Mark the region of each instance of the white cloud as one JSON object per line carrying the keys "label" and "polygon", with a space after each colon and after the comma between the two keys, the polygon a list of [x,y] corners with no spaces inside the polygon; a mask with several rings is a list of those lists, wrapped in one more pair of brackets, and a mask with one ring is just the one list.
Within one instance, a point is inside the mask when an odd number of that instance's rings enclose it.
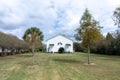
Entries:
{"label": "white cloud", "polygon": [[45,40],[52,35],[65,32],[64,33],[64,34],[71,35],[75,32],[75,30],[79,25],[79,21],[86,7],[87,8],[88,8],[95,19],[99,21],[102,26],[104,26],[102,33],[105,34],[109,31],[112,31],[116,29],[113,22],[111,18],[114,10],[119,4],[120,6],[120,0],[80,0],[28,0],[30,1],[24,0],[0,0],[0,30],[5,32],[9,32],[16,35],[21,38],[23,34],[26,29],[32,26],[36,26],[40,28],[43,32],[45,36]]}
{"label": "white cloud", "polygon": [[112,6],[116,7],[120,5],[120,0],[107,0],[108,3]]}
{"label": "white cloud", "polygon": [[49,30],[48,32],[49,34],[53,34],[55,32],[53,30]]}

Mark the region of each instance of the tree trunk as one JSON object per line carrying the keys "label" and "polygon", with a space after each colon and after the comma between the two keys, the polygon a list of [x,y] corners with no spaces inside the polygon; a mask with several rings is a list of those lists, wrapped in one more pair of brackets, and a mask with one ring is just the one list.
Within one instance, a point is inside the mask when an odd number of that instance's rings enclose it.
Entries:
{"label": "tree trunk", "polygon": [[7,51],[5,51],[4,54],[5,57],[7,55]]}
{"label": "tree trunk", "polygon": [[88,43],[88,64],[90,64],[90,45]]}
{"label": "tree trunk", "polygon": [[2,48],[2,52],[1,56],[4,56],[4,48]]}
{"label": "tree trunk", "polygon": [[34,42],[32,42],[32,65],[34,65]]}
{"label": "tree trunk", "polygon": [[15,55],[16,51],[16,49],[13,49],[13,51],[12,55]]}

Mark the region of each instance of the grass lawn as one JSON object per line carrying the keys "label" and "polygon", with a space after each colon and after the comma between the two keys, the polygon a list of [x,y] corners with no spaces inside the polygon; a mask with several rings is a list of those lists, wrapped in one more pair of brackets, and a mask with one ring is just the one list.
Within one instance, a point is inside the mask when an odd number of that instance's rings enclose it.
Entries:
{"label": "grass lawn", "polygon": [[36,53],[35,56],[35,65],[33,66],[31,65],[32,59],[31,54],[20,54],[12,56],[0,57],[0,80],[120,80],[120,56],[112,56],[102,55],[92,54],[91,57],[91,62],[96,64],[94,65],[87,65],[83,64],[86,63],[87,59],[87,54],[83,53],[64,54],[50,54],[40,53]]}

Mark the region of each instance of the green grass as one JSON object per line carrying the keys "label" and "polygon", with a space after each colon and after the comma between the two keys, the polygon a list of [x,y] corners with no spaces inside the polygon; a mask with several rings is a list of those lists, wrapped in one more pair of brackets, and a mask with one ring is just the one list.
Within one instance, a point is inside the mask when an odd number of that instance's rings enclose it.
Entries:
{"label": "green grass", "polygon": [[85,65],[85,64],[87,61],[87,55],[86,53],[82,53],[64,54],[50,54],[40,53],[36,53],[35,56],[35,65],[32,66],[32,59],[31,54],[21,54],[12,56],[0,57],[0,80],[120,80],[120,56],[112,56],[102,55],[92,54],[91,57],[91,62],[96,64],[94,65]]}

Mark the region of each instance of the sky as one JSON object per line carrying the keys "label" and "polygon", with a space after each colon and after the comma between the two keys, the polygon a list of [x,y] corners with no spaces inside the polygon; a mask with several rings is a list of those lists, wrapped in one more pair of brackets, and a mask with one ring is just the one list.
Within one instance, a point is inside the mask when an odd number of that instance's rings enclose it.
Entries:
{"label": "sky", "polygon": [[94,18],[95,20],[99,21],[101,26],[103,27],[101,31],[104,36],[105,34],[106,36],[107,32],[112,32],[116,30],[117,28],[114,24],[113,20],[112,19],[113,11],[114,11],[116,7],[120,6],[120,0],[0,0],[0,31],[6,33],[15,35],[21,39],[27,29],[31,27],[38,27],[43,33],[44,37],[44,41],[55,35],[60,34],[64,34],[68,36],[69,37],[73,37],[75,33],[76,28],[78,28],[80,19],[84,12],[87,7],[88,9]]}

